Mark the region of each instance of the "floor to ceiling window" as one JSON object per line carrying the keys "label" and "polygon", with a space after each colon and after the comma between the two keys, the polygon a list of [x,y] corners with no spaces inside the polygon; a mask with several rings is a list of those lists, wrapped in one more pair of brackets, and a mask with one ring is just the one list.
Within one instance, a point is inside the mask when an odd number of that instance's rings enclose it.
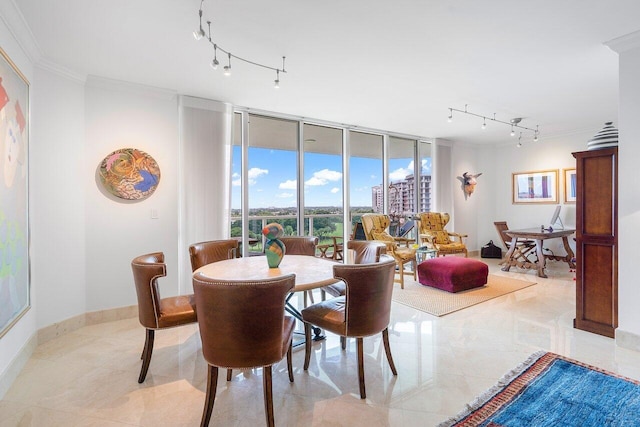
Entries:
{"label": "floor to ceiling window", "polygon": [[416,210],[415,173],[415,168],[416,140],[394,137],[390,137],[388,145],[388,189],[387,212],[391,219],[390,234],[396,236],[403,237],[410,232]]}
{"label": "floor to ceiling window", "polygon": [[[389,213],[397,229],[392,230],[396,234],[402,231],[400,227],[409,223],[418,212],[431,210],[431,152],[429,143],[421,140],[353,130],[339,125],[334,126],[280,118],[240,111],[234,114],[232,161],[231,216],[231,236],[244,239],[248,246],[244,253],[248,255],[262,253],[262,229],[268,222],[279,222],[287,235],[313,235],[318,237],[321,244],[330,244],[344,235],[349,236],[363,213]],[[345,162],[345,146],[349,155]]]}
{"label": "floor to ceiling window", "polygon": [[304,154],[303,158],[304,182],[304,234],[317,236],[320,244],[333,244],[333,237],[339,238],[343,237],[343,167],[342,130],[329,127],[310,124],[303,124],[303,144]]}
{"label": "floor to ceiling window", "polygon": [[355,131],[349,131],[349,175],[348,180],[350,199],[350,216],[352,229],[363,213],[384,212],[384,193],[383,150],[383,136]]}
{"label": "floor to ceiling window", "polygon": [[[298,235],[298,184],[297,180],[298,166],[298,122],[250,114],[248,120],[247,183],[245,190],[248,196],[246,200],[248,212],[247,226],[248,242],[250,246],[250,252],[262,252],[262,230],[267,223],[276,222],[282,225],[286,235]],[[232,160],[233,187],[242,184],[242,168],[238,169],[238,164],[243,163],[236,160],[242,158],[242,146],[234,145]],[[242,215],[242,191],[232,191],[232,217],[237,221]],[[242,136],[242,124],[235,127]],[[242,227],[231,231],[241,235]],[[242,115],[235,114],[236,119],[242,120]]]}

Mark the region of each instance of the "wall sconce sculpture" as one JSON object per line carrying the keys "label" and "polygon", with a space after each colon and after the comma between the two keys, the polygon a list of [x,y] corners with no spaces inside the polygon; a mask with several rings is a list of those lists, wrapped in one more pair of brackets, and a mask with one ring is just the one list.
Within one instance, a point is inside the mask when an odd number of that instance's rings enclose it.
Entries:
{"label": "wall sconce sculpture", "polygon": [[462,182],[462,188],[464,192],[465,196],[465,200],[474,192],[477,182],[476,178],[483,174],[481,173],[475,174],[471,174],[467,172],[463,172],[462,177],[458,177]]}

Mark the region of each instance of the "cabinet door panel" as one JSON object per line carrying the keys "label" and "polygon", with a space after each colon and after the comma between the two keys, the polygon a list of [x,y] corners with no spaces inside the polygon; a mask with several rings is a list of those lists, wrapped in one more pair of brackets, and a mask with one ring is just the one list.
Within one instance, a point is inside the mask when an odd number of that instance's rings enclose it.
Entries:
{"label": "cabinet door panel", "polygon": [[582,198],[583,202],[583,208],[588,214],[583,216],[583,233],[595,235],[612,235],[614,228],[614,210],[613,206],[614,202],[614,189],[611,183],[614,170],[611,157],[593,157],[584,159],[583,190]]}
{"label": "cabinet door panel", "polygon": [[582,278],[580,285],[583,297],[582,302],[582,319],[604,324],[605,325],[612,325],[614,322],[614,296],[612,290],[614,287],[614,270],[613,268],[614,246],[596,245],[586,243],[582,246],[583,256],[583,262],[581,266]]}

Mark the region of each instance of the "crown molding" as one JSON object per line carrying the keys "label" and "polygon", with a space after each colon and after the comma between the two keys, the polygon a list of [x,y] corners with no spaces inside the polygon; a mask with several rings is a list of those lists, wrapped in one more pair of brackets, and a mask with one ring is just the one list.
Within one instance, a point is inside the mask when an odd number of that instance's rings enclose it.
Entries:
{"label": "crown molding", "polygon": [[41,69],[58,75],[62,77],[76,82],[82,84],[86,83],[87,76],[76,72],[51,61],[45,58],[41,58],[35,65],[37,67]]}
{"label": "crown molding", "polygon": [[640,48],[640,30],[611,40],[603,43],[608,47],[615,52],[622,53],[633,49]]}
{"label": "crown molding", "polygon": [[178,93],[174,90],[145,85],[137,83],[119,80],[93,75],[88,75],[86,79],[86,83],[85,87],[90,87],[102,89],[110,91],[121,91],[129,93],[134,93],[145,96],[152,96],[163,99],[169,100],[177,97]]}

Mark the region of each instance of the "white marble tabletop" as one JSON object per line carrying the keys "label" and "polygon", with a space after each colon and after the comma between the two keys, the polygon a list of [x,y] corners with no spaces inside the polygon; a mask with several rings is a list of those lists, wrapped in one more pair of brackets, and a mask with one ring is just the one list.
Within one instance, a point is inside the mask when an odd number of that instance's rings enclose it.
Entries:
{"label": "white marble tabletop", "polygon": [[208,264],[196,270],[194,274],[201,274],[211,279],[228,280],[258,280],[277,277],[293,273],[296,275],[294,291],[306,291],[338,282],[333,276],[333,267],[336,263],[327,259],[303,255],[285,255],[278,268],[269,268],[265,255],[230,259]]}

